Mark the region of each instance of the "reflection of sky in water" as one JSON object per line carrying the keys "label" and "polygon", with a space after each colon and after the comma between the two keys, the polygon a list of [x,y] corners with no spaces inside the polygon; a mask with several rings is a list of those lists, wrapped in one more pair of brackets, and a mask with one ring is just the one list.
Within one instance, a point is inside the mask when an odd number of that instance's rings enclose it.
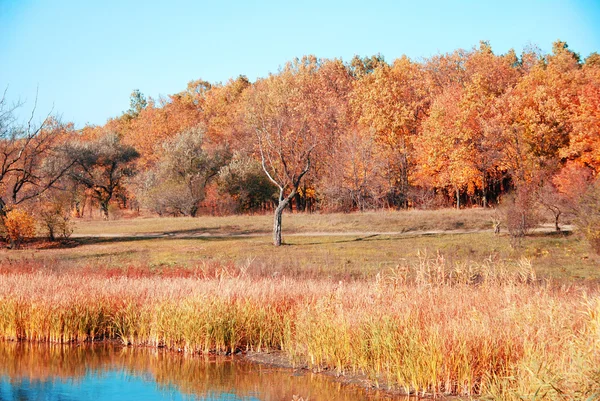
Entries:
{"label": "reflection of sky in water", "polygon": [[174,387],[159,386],[150,375],[134,376],[123,370],[112,370],[100,372],[88,372],[84,377],[66,380],[60,379],[39,381],[24,379],[11,381],[7,376],[0,377],[0,401],[97,401],[108,400],[113,401],[146,400],[150,401],[167,400],[175,401],[184,400],[224,401],[259,401],[257,397],[241,396],[231,393],[217,393],[200,397],[192,397],[182,394]]}

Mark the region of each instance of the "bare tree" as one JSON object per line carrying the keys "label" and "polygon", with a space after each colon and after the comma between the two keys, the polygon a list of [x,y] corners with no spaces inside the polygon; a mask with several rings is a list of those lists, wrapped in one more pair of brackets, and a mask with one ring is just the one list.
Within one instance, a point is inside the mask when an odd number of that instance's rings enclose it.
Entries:
{"label": "bare tree", "polygon": [[28,121],[24,124],[20,124],[15,116],[15,112],[23,103],[9,105],[6,96],[6,89],[0,101],[0,186],[3,190],[0,194],[0,218],[4,219],[9,208],[40,196],[59,181],[74,164],[71,160],[60,157],[57,151],[61,138],[65,136],[68,129],[55,118],[48,114],[41,123],[35,125],[34,120],[36,105],[35,103]]}

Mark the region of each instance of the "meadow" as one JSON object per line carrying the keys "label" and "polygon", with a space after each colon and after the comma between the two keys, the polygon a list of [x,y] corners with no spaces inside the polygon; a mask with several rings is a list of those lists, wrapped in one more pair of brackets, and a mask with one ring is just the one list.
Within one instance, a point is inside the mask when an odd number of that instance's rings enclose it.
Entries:
{"label": "meadow", "polygon": [[339,215],[285,215],[284,220],[284,246],[275,249],[270,243],[270,216],[181,219],[143,219],[79,222],[74,237],[61,247],[32,246],[18,251],[2,251],[0,267],[0,337],[6,340],[67,343],[112,340],[133,345],[160,347],[183,352],[229,354],[248,351],[280,351],[293,365],[343,375],[365,374],[374,386],[394,389],[413,394],[458,395],[495,399],[593,399],[600,396],[600,294],[597,283],[597,259],[575,233],[563,234],[540,232],[525,239],[519,249],[512,249],[507,235],[493,235],[488,210],[432,212],[387,212]]}

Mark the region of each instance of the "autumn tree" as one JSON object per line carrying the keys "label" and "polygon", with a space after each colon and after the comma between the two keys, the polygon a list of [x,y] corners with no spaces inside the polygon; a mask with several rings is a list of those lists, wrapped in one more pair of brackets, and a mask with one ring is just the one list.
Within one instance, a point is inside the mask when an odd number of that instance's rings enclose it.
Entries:
{"label": "autumn tree", "polygon": [[366,210],[381,207],[388,190],[385,174],[386,168],[385,157],[380,154],[380,150],[375,141],[368,131],[354,127],[343,136],[336,147],[335,164],[323,177],[323,192],[326,197],[322,202],[323,206],[328,210],[348,212],[354,210]]}
{"label": "autumn tree", "polygon": [[17,120],[14,113],[21,104],[10,106],[7,101],[5,91],[0,101],[0,219],[4,220],[9,209],[38,197],[51,188],[65,175],[72,165],[72,160],[60,157],[57,148],[72,131],[72,125],[61,124],[57,119],[49,115],[38,125],[33,122],[35,110],[35,105],[29,120],[24,124],[20,124]]}
{"label": "autumn tree", "polygon": [[228,147],[208,146],[203,127],[199,126],[185,131],[163,143],[160,157],[155,166],[145,174],[142,192],[142,197],[149,206],[158,213],[177,214],[196,216],[200,202],[204,199],[206,186],[218,174],[221,167],[225,165],[230,157]]}
{"label": "autumn tree", "polygon": [[514,88],[506,92],[499,101],[497,119],[504,145],[504,164],[511,173],[513,180],[517,185],[530,182],[533,178],[548,170],[553,171],[559,168],[561,150],[567,147],[573,126],[570,116],[572,108],[578,103],[577,88],[580,75],[579,57],[569,50],[565,43],[559,41],[554,44],[552,55],[545,60],[540,60],[517,84]]}
{"label": "autumn tree", "polygon": [[203,98],[202,116],[202,120],[206,129],[206,136],[209,141],[213,143],[218,143],[249,152],[251,151],[254,137],[251,132],[249,133],[244,122],[244,115],[243,94],[251,85],[247,77],[240,76],[234,80],[230,80],[224,84],[216,84],[211,86],[210,90],[206,92]]}
{"label": "autumn tree", "polygon": [[277,246],[282,244],[281,225],[283,212],[295,196],[302,181],[313,165],[315,154],[327,147],[326,143],[337,135],[336,123],[341,117],[335,103],[336,98],[331,88],[324,84],[323,75],[320,75],[320,61],[313,57],[306,57],[289,64],[277,74],[256,82],[248,92],[246,119],[248,125],[254,130],[263,169],[268,178],[279,189],[278,204],[274,213],[273,243]]}
{"label": "autumn tree", "polygon": [[473,149],[468,146],[468,139],[458,123],[461,111],[460,106],[463,94],[460,86],[454,85],[447,88],[445,92],[436,98],[431,108],[429,118],[423,123],[423,134],[416,145],[416,156],[419,161],[416,166],[415,175],[423,185],[432,187],[446,189],[451,193],[456,194],[456,207],[460,209],[460,193],[471,185],[473,177],[478,175],[476,168],[472,165],[471,160]]}
{"label": "autumn tree", "polygon": [[131,146],[123,144],[116,133],[108,133],[96,141],[90,142],[84,142],[78,141],[67,144],[63,150],[65,157],[75,162],[68,176],[75,182],[87,189],[92,197],[98,201],[104,218],[109,219],[109,205],[119,191],[124,191],[124,182],[126,178],[131,177],[135,174],[134,163],[139,156],[137,150]]}
{"label": "autumn tree", "polygon": [[469,53],[463,53],[462,71],[461,78],[449,83],[434,99],[433,105],[423,125],[422,135],[416,145],[417,171],[416,176],[423,182],[432,181],[437,188],[446,188],[455,193],[456,207],[460,207],[461,193],[465,192],[472,197],[477,190],[481,195],[482,205],[487,207],[489,187],[492,182],[500,179],[503,173],[501,163],[503,146],[495,126],[491,123],[495,114],[495,103],[500,96],[517,82],[518,76],[516,55],[512,51],[503,56],[495,56],[487,42],[481,42],[479,48]]}
{"label": "autumn tree", "polygon": [[600,255],[600,180],[596,179],[586,187],[575,206],[575,224],[588,242],[595,253]]}
{"label": "autumn tree", "polygon": [[569,144],[560,151],[561,156],[580,165],[592,168],[596,174],[600,173],[600,133],[600,56],[593,54],[587,60],[581,71],[581,79],[578,92],[578,102],[572,105],[574,110],[570,115],[570,120],[573,128],[570,135]]}
{"label": "autumn tree", "polygon": [[406,207],[408,203],[409,178],[411,169],[414,164],[413,158],[413,146],[420,129],[420,125],[429,106],[429,99],[424,80],[424,71],[420,65],[411,61],[406,56],[394,61],[393,65],[379,64],[372,73],[365,75],[356,82],[352,96],[352,103],[359,116],[359,122],[364,128],[373,130],[376,141],[386,152],[386,159],[388,163],[388,170],[387,177],[389,184],[389,192],[392,203]]}
{"label": "autumn tree", "polygon": [[129,112],[120,117],[108,121],[103,130],[109,132],[117,132],[121,133],[123,143],[134,147],[141,153],[137,163],[142,170],[152,167],[159,158],[162,147],[162,143],[174,137],[184,131],[195,127],[202,122],[204,99],[211,86],[207,81],[198,80],[189,82],[185,91],[156,100],[148,99],[147,104],[142,108],[137,100],[132,105],[135,117]]}

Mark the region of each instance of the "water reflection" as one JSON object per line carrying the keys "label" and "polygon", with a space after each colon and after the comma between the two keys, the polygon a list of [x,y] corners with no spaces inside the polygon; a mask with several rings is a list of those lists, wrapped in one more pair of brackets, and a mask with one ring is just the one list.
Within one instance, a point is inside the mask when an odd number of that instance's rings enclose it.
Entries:
{"label": "water reflection", "polygon": [[109,344],[76,346],[44,345],[25,343],[0,343],[0,401],[43,400],[69,401],[74,400],[226,400],[231,401],[246,400],[293,400],[295,395],[309,401],[324,400],[375,400],[388,399],[385,394],[368,392],[358,388],[346,386],[329,378],[305,372],[301,373],[244,362],[238,359],[193,357],[151,349],[137,349],[117,347]]}

